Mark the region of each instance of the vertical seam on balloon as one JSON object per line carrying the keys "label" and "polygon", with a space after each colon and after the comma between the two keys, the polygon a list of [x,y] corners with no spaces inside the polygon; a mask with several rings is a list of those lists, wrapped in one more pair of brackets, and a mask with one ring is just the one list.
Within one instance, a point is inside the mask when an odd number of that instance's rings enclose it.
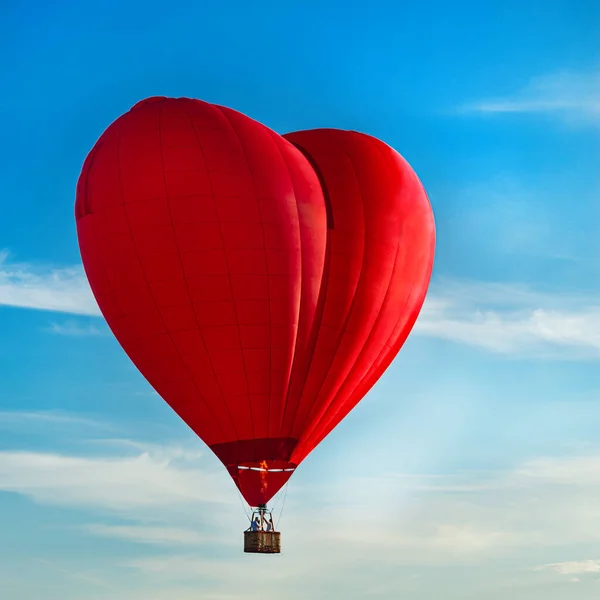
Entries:
{"label": "vertical seam on balloon", "polygon": [[[365,341],[362,349],[358,354],[346,376],[345,381],[349,378],[364,352],[366,346],[369,342],[377,325],[389,294],[392,287],[392,282],[397,263],[401,243],[397,243],[396,252],[386,292],[371,329]],[[322,416],[321,419],[327,419],[326,424],[331,422],[343,407],[339,407],[327,418],[327,413],[334,404],[339,396],[340,390],[344,388],[345,380],[329,403]],[[307,432],[306,445],[314,437],[314,433],[319,427],[324,425],[323,421],[319,420],[311,430]],[[404,306],[407,304],[408,300],[406,300]],[[359,383],[354,389],[360,385],[360,380]],[[352,394],[348,394],[349,399]]]}
{"label": "vertical seam on balloon", "polygon": [[[332,398],[321,419],[312,429],[307,432],[307,436],[305,441],[301,446],[302,450],[306,446],[310,446],[310,441],[313,441],[321,436],[322,431],[327,429],[328,424],[332,422],[342,409],[343,406],[338,407],[333,413],[327,416],[330,407],[334,405],[339,396],[340,392],[344,385],[343,383],[336,395]],[[345,379],[351,376],[353,370],[363,354],[364,348],[368,343],[376,327],[391,289],[393,277],[397,264],[400,247],[400,243],[398,243],[393,266],[391,272],[386,293],[379,309],[375,320],[363,347],[353,363]],[[346,397],[349,399],[365,378],[362,378],[354,388]],[[392,333],[384,345],[388,343],[392,336],[397,324],[392,329]],[[408,303],[408,299],[404,302],[404,307]],[[377,361],[381,354],[381,350],[377,356]],[[317,430],[321,427],[321,431]]]}
{"label": "vertical seam on balloon", "polygon": [[[325,204],[327,224],[324,261],[315,312],[308,339],[309,344],[306,351],[310,353],[309,359],[305,368],[305,376],[298,394],[298,398],[289,430],[289,435],[293,435],[295,421],[301,404],[309,374],[310,374],[314,357],[314,352],[318,344],[320,327],[322,322],[329,286],[329,278],[331,254],[331,232],[334,222],[331,200],[325,179],[316,161],[307,150],[295,142],[291,142],[305,158],[318,177]],[[286,397],[286,405],[289,398]]]}
{"label": "vertical seam on balloon", "polygon": [[[363,346],[357,355],[347,374],[344,382],[330,401],[328,406],[322,416],[322,419],[325,419],[329,410],[335,403],[339,395],[341,389],[343,389],[346,380],[351,376],[354,369],[361,358],[378,324],[382,312],[391,289],[400,251],[400,234],[402,227],[401,223],[397,242],[393,265],[390,274],[385,294],[371,328],[364,342]],[[306,440],[299,446],[303,448],[310,443],[309,442],[320,435],[320,432],[315,436],[315,431],[326,428],[320,418],[311,430],[306,432]],[[342,407],[338,407],[328,418],[327,423],[330,423],[340,411]],[[376,149],[383,156],[389,170],[389,162],[386,156],[382,152],[378,145],[375,145]],[[395,329],[395,325],[388,339],[389,340]],[[408,297],[403,306],[405,307],[408,302]],[[354,389],[360,385],[360,380],[359,383]],[[347,396],[350,398],[351,394]]]}
{"label": "vertical seam on balloon", "polygon": [[[121,146],[122,128],[119,131],[119,136],[117,144],[117,152],[118,172],[119,186],[121,193],[121,199],[124,211],[124,216],[127,223],[137,260],[143,277],[150,295],[159,317],[174,348],[194,386],[207,407],[221,433],[224,434],[222,427],[212,410],[210,405],[200,390],[198,385],[195,380],[191,375],[189,369],[172,337],[171,333],[165,323],[160,309],[153,294],[144,270],[135,242],[124,199],[121,170],[121,154],[120,150]],[[162,139],[160,131],[160,115],[162,110],[162,106],[159,110],[159,143],[161,147],[161,160],[162,158]],[[168,194],[165,181],[165,194],[168,202]],[[163,164],[163,179],[164,177],[164,162]]]}
{"label": "vertical seam on balloon", "polygon": [[[98,256],[98,260],[101,265],[103,271],[107,282],[111,291],[115,291],[113,286],[108,276],[108,270],[104,261],[103,257],[100,253]],[[98,246],[99,240],[96,230],[95,226],[95,222],[90,222],[89,225],[92,231],[92,234],[96,241],[96,246]],[[120,305],[117,303],[119,310],[119,317],[125,316],[122,310]],[[90,213],[78,220],[79,222],[87,217],[92,217],[94,213]],[[102,313],[110,329],[114,332],[103,313]],[[91,283],[88,278],[89,285],[91,289]],[[85,263],[84,265],[84,272],[85,270]]]}
{"label": "vertical seam on balloon", "polygon": [[[331,433],[332,429],[327,430],[330,423],[334,421],[342,407],[341,407],[328,418],[327,422],[316,436],[312,436],[312,441],[318,440],[316,445]],[[386,349],[391,349],[390,340],[395,337],[395,333],[401,320],[400,318],[394,327],[390,336],[383,346],[378,355],[376,360],[373,365],[378,364],[383,354]],[[371,368],[348,395],[348,400],[352,397],[364,382],[373,376],[374,370]],[[410,332],[418,317],[418,313],[411,325],[409,320],[397,335],[396,333],[397,340],[402,338],[401,331],[408,326]],[[408,300],[412,298],[418,286],[413,286],[408,298],[403,306],[406,307]],[[383,371],[373,382],[363,397],[367,394],[383,374]],[[356,404],[363,398],[360,398],[348,412],[348,415],[356,406]],[[393,356],[388,365],[394,360],[395,356]],[[302,456],[302,452],[298,455]]]}
{"label": "vertical seam on balloon", "polygon": [[[361,204],[363,215],[363,240],[364,240],[360,272],[349,309],[343,324],[340,328],[337,341],[336,350],[333,354],[326,373],[315,395],[300,429],[301,431],[306,425],[317,401],[330,374],[331,368],[334,363],[344,338],[348,324],[351,318],[363,275],[367,245],[366,241],[368,229],[365,222],[365,205],[363,196],[358,178],[350,157],[347,152],[344,152],[349,161],[353,173],[359,189],[359,196],[361,199]],[[299,448],[303,445],[301,441]],[[301,438],[305,438],[302,434]]]}
{"label": "vertical seam on balloon", "polygon": [[[402,320],[402,315],[395,325],[390,335],[383,346],[376,360],[379,361],[381,354],[387,346],[391,348],[390,341],[397,335],[401,337],[399,333],[396,333],[398,326]],[[403,311],[412,299],[416,289],[420,288],[414,284],[403,306],[402,314]],[[414,173],[410,173],[410,176],[417,181],[416,182],[423,191],[430,205],[430,202],[427,193],[423,185]],[[376,146],[378,151],[383,155],[385,160],[390,164],[389,158],[377,144]],[[430,278],[433,266],[433,261],[430,268],[424,275],[426,279]],[[413,323],[410,328],[411,330],[419,315],[417,314]],[[370,372],[366,374],[365,379],[371,376]],[[360,135],[366,138],[370,137],[361,133]],[[360,384],[358,384],[355,388],[352,393],[353,394]],[[407,322],[405,326],[409,323]]]}
{"label": "vertical seam on balloon", "polygon": [[[283,152],[278,143],[274,140],[277,149],[282,158],[289,177],[294,196],[297,218],[298,216],[298,234],[300,245],[300,296],[298,304],[298,313],[296,317],[296,332],[287,385],[284,395],[279,426],[279,431],[282,432],[285,414],[289,398],[294,370],[296,355],[298,348],[302,307],[303,293],[303,273],[304,267],[302,237],[302,227],[295,186],[293,177],[288,163]],[[273,140],[273,133],[271,137]]]}
{"label": "vertical seam on balloon", "polygon": [[[253,442],[255,446],[255,436],[254,421],[252,409],[252,404],[250,400],[249,386],[246,361],[242,342],[237,305],[231,280],[231,274],[229,270],[229,265],[222,227],[221,220],[218,219],[219,232],[223,246],[226,266],[227,266],[227,276],[230,290],[233,301],[240,351],[244,368],[244,374],[246,386],[246,395],[248,402]],[[184,108],[184,113],[188,116],[197,141],[200,152],[203,158],[204,164],[206,165],[204,154],[204,150],[201,143],[193,120],[190,114]],[[216,199],[211,177],[207,168],[207,177],[211,190],[211,194],[216,207]],[[222,115],[225,116],[218,106],[207,104],[210,109],[217,112]],[[240,139],[230,122],[231,128],[235,136]],[[238,435],[238,442],[240,439],[236,429],[236,435]]]}
{"label": "vertical seam on balloon", "polygon": [[[229,274],[230,291],[233,299],[241,353],[244,367],[244,373],[246,381],[247,396],[250,414],[250,418],[252,431],[252,440],[255,460],[257,460],[256,439],[254,424],[254,418],[250,396],[246,362],[241,336],[237,307],[231,283],[231,279]],[[214,105],[210,105],[212,109],[217,111],[226,121],[235,137],[238,141],[248,163],[248,158],[239,135],[230,121],[220,107]],[[252,180],[259,212],[261,216],[261,228],[263,240],[263,246],[265,253],[265,267],[267,271],[267,283],[268,281],[268,264],[264,242],[264,230],[260,205],[256,191],[256,187],[253,174],[248,164],[248,169]],[[269,301],[269,332],[271,333],[270,289],[267,285],[267,290]],[[199,144],[201,152],[204,158],[204,153],[199,142],[198,135],[192,120],[192,126]],[[219,221],[219,229],[224,249],[225,247],[224,240],[220,220]],[[272,349],[269,345],[269,354],[271,367],[270,374],[272,370]],[[271,381],[269,378],[269,404],[270,402]],[[216,203],[214,192],[211,182],[211,189],[213,193],[213,201]],[[238,464],[239,462],[239,447],[238,449]],[[226,262],[228,264],[226,253],[225,252]],[[270,435],[267,429],[267,437]],[[210,174],[208,177],[210,183]]]}
{"label": "vertical seam on balloon", "polygon": [[[98,252],[98,261],[100,264],[106,280],[111,291],[115,291],[108,275],[108,270],[102,254]],[[96,248],[99,244],[99,240],[96,229],[95,220],[89,222],[89,227],[92,231],[92,234],[96,241]],[[95,214],[91,211],[76,219],[78,223],[87,217],[91,217]],[[88,172],[86,176],[86,197],[87,195],[87,177],[89,177],[91,167],[91,163],[88,167]],[[117,303],[119,310],[119,315],[120,317],[124,316],[121,306]],[[102,314],[112,332],[113,330],[103,313]],[[86,271],[84,263],[84,271]],[[91,286],[91,282],[89,282],[90,288]]]}
{"label": "vertical seam on balloon", "polygon": [[[400,317],[394,327],[390,336],[383,346],[381,351],[378,356],[377,361],[381,358],[381,354],[385,349],[386,347],[391,348],[390,341],[396,336],[401,337],[400,333],[397,332],[398,327],[402,320],[402,317]],[[423,185],[414,172],[410,175],[415,179],[417,184],[423,191],[430,206],[431,206],[427,193]],[[404,309],[408,305],[409,301],[413,297],[415,290],[421,287],[417,285],[414,285],[408,297],[403,306]],[[433,268],[433,260],[430,267],[426,273],[424,273],[424,279],[426,280],[430,279]],[[433,253],[435,249],[435,236],[431,241],[429,250]],[[410,331],[416,322],[419,313],[415,317],[414,322],[410,325],[409,330]],[[369,372],[364,379],[366,379],[372,375]],[[409,324],[408,320],[402,328],[403,329]],[[423,301],[424,301],[427,290],[426,288],[423,295],[424,296]],[[369,137],[364,134],[359,134],[365,137]]]}
{"label": "vertical seam on balloon", "polygon": [[306,159],[315,173],[320,184],[323,195],[326,211],[327,225],[327,229],[330,230],[334,229],[334,217],[330,194],[325,179],[317,161],[314,158],[306,149],[297,142],[291,141],[291,144],[300,151],[300,152]]}
{"label": "vertical seam on balloon", "polygon": [[310,355],[310,357],[305,369],[305,375],[301,389],[298,394],[298,399],[294,411],[294,416],[290,425],[289,431],[285,434],[298,439],[300,436],[293,433],[297,414],[299,410],[306,386],[306,383],[310,374],[314,357],[314,353],[318,343],[324,311],[329,290],[329,279],[331,256],[331,248],[330,237],[328,233],[326,243],[322,277],[315,311],[315,315],[309,336],[309,343],[307,349]]}
{"label": "vertical seam on balloon", "polygon": [[[409,334],[417,319],[419,314],[416,315],[412,324],[408,320],[399,333],[396,333],[399,325],[402,320],[402,316],[406,307],[412,299],[417,291],[421,287],[418,285],[413,285],[404,303],[400,312],[400,317],[392,329],[390,334],[378,354],[374,362],[364,376],[347,396],[348,400],[353,396],[363,383],[373,376],[375,365],[381,365],[380,361],[386,349],[391,349],[390,342],[394,337],[401,340],[402,336],[401,333],[404,328],[408,326]],[[335,412],[331,414],[325,423],[319,423],[320,429],[314,436],[314,432],[318,429],[316,425],[309,435],[310,440],[317,446],[332,430],[329,426],[336,419],[343,407],[341,405]],[[394,272],[398,261],[400,246],[400,237],[399,239],[394,266],[392,270],[392,274],[386,295],[381,307],[380,312],[384,305],[390,290]],[[383,374],[383,371],[374,381],[364,395],[368,392]],[[311,447],[308,443],[309,439],[307,437],[307,443],[298,447],[303,450],[306,446]],[[348,412],[347,414],[353,410],[361,397]],[[424,276],[426,279],[430,275],[431,269]],[[385,160],[389,163],[388,158],[382,153]],[[372,333],[377,321],[376,321],[369,337]],[[378,151],[382,152],[381,148],[377,147]],[[393,356],[390,363],[394,360],[395,356]],[[418,184],[422,186],[417,180]]]}
{"label": "vertical seam on balloon", "polygon": [[92,167],[97,157],[98,152],[103,143],[103,142],[100,138],[96,143],[89,156],[89,161],[87,165],[85,176],[83,195],[83,216],[85,216],[92,213],[92,209],[88,193],[89,191],[89,179],[91,172]]}
{"label": "vertical seam on balloon", "polygon": [[[352,159],[348,152],[343,151],[348,160],[356,182],[358,186],[359,196],[361,200],[361,204],[363,217],[363,250],[359,275],[350,306],[342,327],[340,328],[338,341],[336,350],[333,354],[327,371],[308,411],[302,425],[301,430],[310,422],[310,416],[330,374],[345,336],[348,325],[352,317],[355,304],[361,285],[363,277],[367,250],[367,235],[368,229],[366,221],[366,206],[359,179],[353,164]],[[298,455],[303,450],[312,432],[317,427],[316,423],[311,430],[303,431],[297,449]],[[325,410],[332,404],[333,399],[330,399]]]}

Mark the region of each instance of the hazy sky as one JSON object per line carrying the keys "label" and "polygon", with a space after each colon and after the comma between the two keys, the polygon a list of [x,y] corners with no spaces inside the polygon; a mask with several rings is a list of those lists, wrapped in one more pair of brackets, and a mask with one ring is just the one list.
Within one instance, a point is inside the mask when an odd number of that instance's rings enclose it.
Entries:
{"label": "hazy sky", "polygon": [[[600,6],[597,0],[530,0],[423,2],[331,0],[225,2],[132,0],[64,1],[0,0],[1,143],[0,154],[0,597],[5,600],[208,600],[409,598],[413,600],[591,600],[600,596]],[[413,334],[390,369],[355,411],[309,457],[291,479],[280,524],[284,553],[269,557],[242,554],[242,532],[247,523],[243,505],[225,469],[142,379],[110,334],[99,314],[80,267],[73,212],[75,185],[84,158],[105,127],[139,100],[151,95],[190,96],[231,106],[281,132],[323,126],[356,129],[382,138],[407,158],[426,186],[436,215],[438,242],[431,292]]]}

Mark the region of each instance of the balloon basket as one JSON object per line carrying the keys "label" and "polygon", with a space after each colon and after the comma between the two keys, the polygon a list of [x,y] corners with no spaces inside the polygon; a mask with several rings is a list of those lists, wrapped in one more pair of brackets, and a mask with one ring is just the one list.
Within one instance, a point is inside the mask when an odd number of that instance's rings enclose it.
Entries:
{"label": "balloon basket", "polygon": [[281,550],[280,532],[254,531],[244,531],[244,553],[279,554]]}
{"label": "balloon basket", "polygon": [[244,552],[249,553],[272,554],[279,554],[281,550],[281,537],[280,532],[275,531],[272,514],[265,504],[261,504],[252,513],[250,528],[244,531]]}

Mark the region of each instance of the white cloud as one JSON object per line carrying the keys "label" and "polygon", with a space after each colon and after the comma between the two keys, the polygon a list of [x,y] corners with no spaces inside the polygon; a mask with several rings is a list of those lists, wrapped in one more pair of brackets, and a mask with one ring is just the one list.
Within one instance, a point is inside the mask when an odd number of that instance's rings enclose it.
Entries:
{"label": "white cloud", "polygon": [[142,513],[162,510],[183,511],[205,503],[225,502],[231,494],[235,500],[235,489],[221,472],[216,472],[216,458],[210,471],[188,466],[177,460],[177,454],[145,452],[118,456],[81,457],[46,453],[3,451],[0,455],[0,490],[19,493],[38,502],[60,506],[76,507],[141,517]]}
{"label": "white cloud", "polygon": [[584,560],[582,561],[564,562],[545,565],[538,567],[538,570],[550,570],[563,575],[578,575],[594,573],[600,573],[600,560]]}
{"label": "white cloud", "polygon": [[82,438],[89,442],[89,435],[105,435],[109,433],[115,434],[119,428],[111,423],[89,416],[72,414],[59,411],[0,411],[0,431],[5,435],[7,431],[13,434],[25,434],[39,443],[50,444],[55,447],[58,435],[61,442],[70,442]]}
{"label": "white cloud", "polygon": [[519,285],[441,280],[432,286],[415,328],[415,333],[483,348],[492,352],[509,355],[561,359],[600,359],[600,303],[584,297],[540,293],[525,286]]}
{"label": "white cloud", "polygon": [[0,305],[85,315],[99,316],[100,312],[97,304],[92,294],[82,269],[78,267],[67,268],[43,269],[29,264],[13,263],[8,263],[8,254],[5,250],[0,255]]}
{"label": "white cloud", "polygon": [[[415,333],[480,347],[496,353],[547,358],[587,359],[600,357],[600,304],[585,298],[570,298],[554,294],[544,294],[521,285],[443,280],[433,285],[415,329]],[[44,273],[29,266],[7,267],[4,256],[0,256],[0,304],[99,316],[99,311],[82,271],[75,268],[59,269]],[[107,330],[92,323],[84,324],[73,320],[62,323],[52,323],[50,331],[56,334],[76,336],[104,334]]]}
{"label": "white cloud", "polygon": [[191,529],[158,526],[140,525],[111,525],[96,523],[84,526],[83,530],[96,536],[114,538],[132,542],[161,545],[200,545],[204,543],[214,543],[214,537],[203,535],[198,531]]}
{"label": "white cloud", "polygon": [[[600,476],[588,477],[593,467],[600,473],[600,455],[563,459],[549,458],[528,462],[506,471],[438,476],[375,475],[334,482],[329,486],[306,490],[307,496],[296,497],[285,521],[282,538],[284,550],[275,569],[260,569],[260,594],[246,584],[256,576],[257,562],[232,555],[221,561],[190,553],[172,553],[128,559],[125,564],[138,574],[132,578],[150,578],[162,587],[190,581],[206,585],[217,594],[255,596],[285,592],[291,598],[306,596],[326,598],[333,588],[338,595],[349,598],[364,598],[367,589],[384,597],[397,596],[399,592],[421,598],[437,597],[435,590],[419,579],[419,573],[425,573],[426,580],[436,579],[452,597],[478,598],[478,585],[493,587],[494,598],[529,598],[535,584],[545,591],[543,571],[574,575],[596,572],[597,561],[567,562],[548,562],[546,567],[530,569],[533,579],[522,571],[540,556],[551,558],[563,556],[576,544],[597,545],[600,541],[600,513],[593,500],[600,496]],[[510,594],[505,588],[507,582],[496,578],[479,583],[489,577],[489,565],[510,559],[517,565],[510,574],[513,580]],[[566,468],[572,475],[566,485],[564,479]],[[472,573],[467,584],[464,578],[465,569]],[[458,582],[452,581],[452,573],[457,573]],[[235,581],[226,575],[236,572]],[[313,509],[305,513],[307,504]]]}
{"label": "white cloud", "polygon": [[[598,560],[570,562],[569,548],[600,543],[600,454],[592,453],[581,456],[529,460],[506,470],[441,475],[378,473],[376,466],[365,477],[333,478],[325,484],[292,485],[282,526],[284,552],[271,569],[263,557],[246,556],[241,551],[244,517],[235,488],[216,459],[211,464],[186,447],[154,446],[126,440],[111,456],[67,456],[48,453],[0,452],[0,490],[18,493],[41,504],[81,510],[104,518],[91,520],[79,529],[91,536],[121,540],[123,553],[112,556],[112,568],[95,560],[89,573],[85,563],[72,565],[72,570],[106,583],[110,597],[166,599],[176,589],[181,598],[193,597],[192,590],[204,598],[256,598],[285,592],[289,598],[330,597],[333,592],[352,599],[379,592],[385,598],[403,592],[427,598],[427,584],[418,580],[419,568],[435,569],[450,565],[457,569],[477,567],[483,582],[488,565],[511,556],[538,578],[545,573],[580,576],[600,569]],[[470,579],[468,592],[459,597],[476,598],[477,585]],[[259,568],[260,589],[248,588],[248,582],[256,580]],[[148,550],[131,554],[140,543]],[[510,597],[527,599],[516,591]],[[455,589],[465,591],[464,580]]]}
{"label": "white cloud", "polygon": [[68,320],[61,323],[53,322],[49,325],[48,332],[58,335],[72,337],[98,336],[107,335],[108,331],[106,328],[99,327],[92,323],[84,323],[73,320]]}
{"label": "white cloud", "polygon": [[50,425],[55,425],[97,427],[107,428],[108,425],[91,418],[58,411],[0,411],[0,426],[21,427],[28,427],[32,424],[39,423],[45,426]]}
{"label": "white cloud", "polygon": [[[338,552],[357,551],[352,544],[392,553],[394,560],[425,561],[454,560],[462,556],[481,557],[484,552],[544,543],[552,546],[585,541],[600,541],[600,507],[589,499],[600,496],[600,455],[591,454],[568,458],[542,458],[528,461],[509,470],[448,475],[412,475],[377,473],[362,477],[346,478],[316,487],[306,485],[291,493],[286,519],[290,546],[343,544]],[[21,494],[43,504],[83,509],[128,518],[129,524],[92,523],[85,527],[92,534],[149,543],[189,544],[200,543],[207,539],[198,528],[205,520],[191,520],[189,529],[177,526],[177,519],[221,506],[223,521],[218,525],[229,533],[241,524],[228,522],[228,517],[241,512],[236,490],[218,461],[208,464],[183,448],[165,446],[155,452],[130,452],[116,456],[69,456],[46,453],[0,451],[0,490]],[[303,504],[310,499],[324,508],[311,513],[310,528],[306,527]],[[354,527],[358,517],[361,527]]]}
{"label": "white cloud", "polygon": [[465,112],[492,113],[542,113],[555,115],[570,121],[600,123],[600,70],[587,73],[576,73],[564,71],[553,74],[535,77],[523,88],[511,97],[496,98],[467,104],[461,110]]}

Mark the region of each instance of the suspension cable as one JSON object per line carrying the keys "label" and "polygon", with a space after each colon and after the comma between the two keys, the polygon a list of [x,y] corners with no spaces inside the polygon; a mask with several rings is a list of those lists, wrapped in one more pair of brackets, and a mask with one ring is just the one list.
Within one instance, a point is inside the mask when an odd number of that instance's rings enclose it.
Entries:
{"label": "suspension cable", "polygon": [[240,500],[243,509],[249,522],[251,523],[252,519],[251,520],[251,515],[246,508],[246,506],[243,497],[241,493],[237,488],[236,486]]}
{"label": "suspension cable", "polygon": [[286,482],[285,487],[281,509],[275,528],[275,530],[278,530],[278,527],[282,517],[284,506],[285,508],[285,503],[287,495],[289,480]]}

